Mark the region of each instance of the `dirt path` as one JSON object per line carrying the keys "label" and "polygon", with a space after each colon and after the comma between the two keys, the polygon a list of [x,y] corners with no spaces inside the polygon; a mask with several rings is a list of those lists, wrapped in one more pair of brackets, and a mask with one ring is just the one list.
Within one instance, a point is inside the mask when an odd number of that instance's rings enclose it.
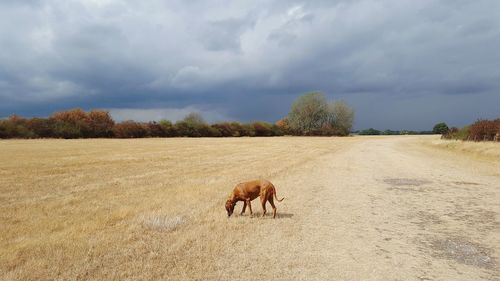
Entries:
{"label": "dirt path", "polygon": [[[226,247],[214,256],[215,271],[207,273],[206,278],[241,280],[500,280],[500,188],[499,165],[493,166],[463,157],[419,146],[413,137],[369,138],[354,143],[344,150],[332,153],[276,176],[273,180],[277,186],[278,196],[288,197],[277,207],[281,219],[236,217],[225,222],[226,234],[220,240]],[[254,202],[254,210],[260,211],[260,206]]]}

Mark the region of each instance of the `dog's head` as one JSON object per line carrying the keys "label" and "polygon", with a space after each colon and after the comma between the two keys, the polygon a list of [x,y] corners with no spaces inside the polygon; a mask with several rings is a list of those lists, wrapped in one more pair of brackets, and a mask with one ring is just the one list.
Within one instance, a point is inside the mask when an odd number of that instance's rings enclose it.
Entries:
{"label": "dog's head", "polygon": [[227,200],[225,206],[228,216],[229,217],[231,216],[234,210],[235,204],[235,203],[230,200]]}

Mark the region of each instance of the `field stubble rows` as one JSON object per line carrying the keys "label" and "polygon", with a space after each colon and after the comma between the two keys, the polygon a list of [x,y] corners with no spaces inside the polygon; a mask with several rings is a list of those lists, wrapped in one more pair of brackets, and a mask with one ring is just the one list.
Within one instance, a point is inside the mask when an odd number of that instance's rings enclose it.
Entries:
{"label": "field stubble rows", "polygon": [[[148,278],[181,276],[188,273],[201,278],[208,271],[215,270],[212,257],[228,246],[220,242],[225,235],[227,224],[223,207],[223,203],[234,184],[244,179],[273,178],[278,174],[285,174],[292,169],[323,154],[331,152],[344,144],[332,144],[330,139],[305,140],[300,138],[277,138],[271,139],[245,138],[241,139],[167,139],[125,140],[63,140],[9,141],[1,143],[1,166],[2,176],[0,202],[2,227],[0,231],[2,254],[0,268],[4,277],[20,279],[44,279],[95,276],[114,278],[139,275]],[[235,232],[242,227],[235,223]],[[178,231],[168,231],[176,228],[183,228]]]}
{"label": "field stubble rows", "polygon": [[[97,140],[40,140],[6,141],[0,143],[0,222],[4,227],[0,229],[0,279],[60,280],[87,279],[254,280],[258,278],[277,280],[322,280],[329,279],[360,280],[435,280],[446,279],[463,280],[478,279],[495,280],[499,275],[499,187],[498,163],[479,161],[434,148],[435,137],[383,137],[319,138],[282,137],[278,138]],[[228,194],[237,182],[256,178],[268,178],[276,185],[279,197],[287,197],[278,205],[278,219],[235,216],[227,220],[223,204]],[[260,207],[255,200],[252,208],[260,215]]]}

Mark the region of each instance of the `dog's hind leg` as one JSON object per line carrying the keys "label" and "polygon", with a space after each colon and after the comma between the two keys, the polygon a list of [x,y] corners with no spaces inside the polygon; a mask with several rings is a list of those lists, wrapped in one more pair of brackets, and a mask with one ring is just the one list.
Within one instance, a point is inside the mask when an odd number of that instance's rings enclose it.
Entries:
{"label": "dog's hind leg", "polygon": [[267,200],[265,197],[266,196],[261,196],[260,199],[263,211],[262,217],[264,217],[266,213],[266,205],[265,207]]}
{"label": "dog's hind leg", "polygon": [[243,207],[241,212],[240,215],[243,215],[245,212],[247,203],[246,205],[246,201],[243,202]]}
{"label": "dog's hind leg", "polygon": [[277,217],[276,216],[277,209],[276,208],[274,204],[274,200],[271,196],[268,200],[271,205],[273,209],[273,218]]}

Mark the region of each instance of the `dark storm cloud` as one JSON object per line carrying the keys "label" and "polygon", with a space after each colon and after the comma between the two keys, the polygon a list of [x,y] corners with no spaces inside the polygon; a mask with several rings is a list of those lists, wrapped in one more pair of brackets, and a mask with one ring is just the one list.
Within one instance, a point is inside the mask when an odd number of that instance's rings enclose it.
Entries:
{"label": "dark storm cloud", "polygon": [[500,2],[491,0],[477,1],[411,1],[407,0],[311,1],[146,1],[105,0],[77,1],[48,0],[44,1],[1,1],[0,9],[0,116],[18,113],[29,116],[46,115],[53,111],[75,107],[92,108],[108,108],[120,119],[128,114],[138,119],[165,117],[176,119],[187,111],[200,111],[211,120],[276,120],[285,115],[294,99],[305,91],[317,90],[325,92],[330,98],[343,99],[354,106],[357,113],[356,127],[427,129],[440,120],[455,125],[462,125],[478,118],[491,118],[500,116],[500,110],[491,104],[500,104],[500,54]]}

